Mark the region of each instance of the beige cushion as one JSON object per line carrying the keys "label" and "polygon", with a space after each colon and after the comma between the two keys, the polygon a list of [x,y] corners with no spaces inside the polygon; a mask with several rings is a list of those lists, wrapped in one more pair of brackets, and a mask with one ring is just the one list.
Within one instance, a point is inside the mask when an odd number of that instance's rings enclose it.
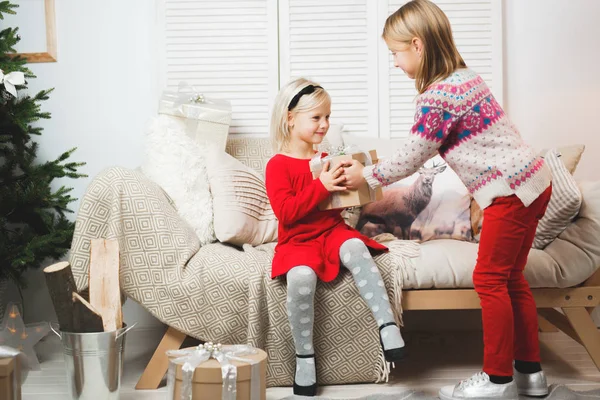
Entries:
{"label": "beige cushion", "polygon": [[551,287],[555,286],[562,287],[569,287],[580,283],[595,272],[600,264],[600,243],[598,239],[600,235],[600,181],[578,183],[583,199],[577,218],[553,241],[542,250],[532,250],[530,254],[540,252],[550,259],[552,264],[532,264],[532,270],[527,278],[533,280],[538,286]]}
{"label": "beige cushion", "polygon": [[[531,287],[537,288],[552,287],[562,288],[575,286],[583,282],[595,272],[600,264],[600,243],[597,239],[600,235],[600,181],[578,183],[583,199],[578,217],[553,241],[543,250],[531,249],[524,274]],[[445,239],[421,243],[420,257],[412,260],[413,268],[407,268],[403,283],[405,289],[450,288],[473,288],[472,275],[477,258],[478,244],[454,240]]]}
{"label": "beige cushion", "polygon": [[261,176],[264,176],[266,164],[273,154],[273,150],[270,138],[266,137],[241,137],[229,136],[226,146],[226,152],[247,167],[252,169]]}
{"label": "beige cushion", "polygon": [[260,174],[228,154],[220,152],[213,152],[209,157],[207,168],[208,177],[213,200],[214,224],[215,234],[218,240],[240,246],[247,243],[256,246],[261,244],[277,241],[278,222],[274,214],[268,199],[263,178]]}
{"label": "beige cushion", "polygon": [[[581,144],[575,144],[577,145],[564,146],[556,148],[561,155],[561,159],[568,171],[572,174],[574,174],[583,153],[585,149],[585,145]],[[544,149],[539,152],[538,156],[544,156],[550,149]]]}
{"label": "beige cushion", "polygon": [[[248,167],[251,168],[262,176],[264,176],[266,164],[274,153],[271,139],[267,136],[261,137],[254,137],[230,135],[227,142],[225,151]],[[343,144],[342,133],[344,126],[341,124],[331,124],[324,141],[325,146],[339,147]]]}

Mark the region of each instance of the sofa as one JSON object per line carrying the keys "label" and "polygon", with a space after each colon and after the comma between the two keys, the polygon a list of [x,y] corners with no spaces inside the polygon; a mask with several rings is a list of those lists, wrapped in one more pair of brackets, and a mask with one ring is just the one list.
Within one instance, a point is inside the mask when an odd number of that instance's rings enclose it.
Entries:
{"label": "sofa", "polygon": [[[70,257],[70,261],[78,290],[87,288],[90,238],[118,239],[120,249],[120,280],[123,294],[138,303],[169,327],[138,384],[137,389],[157,388],[167,369],[166,350],[178,348],[187,335],[203,341],[227,343],[247,343],[268,352],[267,386],[290,386],[293,382],[295,354],[286,314],[286,288],[284,279],[270,280],[270,265],[276,243],[234,244],[216,241],[202,245],[192,227],[180,216],[172,198],[158,185],[138,170],[110,167],[94,177],[81,201]],[[559,328],[586,348],[596,365],[600,368],[600,335],[589,314],[600,302],[600,181],[579,183],[583,200],[578,216],[555,240],[542,250],[532,249],[525,274],[533,289],[541,321]],[[448,239],[433,240],[421,243],[380,236],[391,251],[375,258],[401,323],[402,310],[479,309],[479,300],[473,288],[472,277],[477,251],[477,243]],[[319,359],[318,379],[321,385],[385,381],[390,370],[381,353],[376,323],[360,296],[350,274],[344,269],[333,282],[319,283],[315,300],[315,349]],[[233,136],[228,139],[226,152],[262,177],[265,165],[272,153],[270,139]],[[338,131],[327,136],[331,144],[337,146],[350,142],[361,145],[360,141]],[[391,142],[362,139],[365,146],[377,146],[380,152],[387,153],[395,146]]]}

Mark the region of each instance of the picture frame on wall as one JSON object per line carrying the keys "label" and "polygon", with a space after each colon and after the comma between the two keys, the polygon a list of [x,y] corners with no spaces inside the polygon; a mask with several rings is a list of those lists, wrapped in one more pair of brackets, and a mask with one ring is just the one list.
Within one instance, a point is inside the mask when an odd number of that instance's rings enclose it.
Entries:
{"label": "picture frame on wall", "polygon": [[17,52],[15,56],[20,56],[27,59],[28,63],[36,63],[57,62],[57,54],[56,26],[55,11],[55,0],[22,0],[15,3],[19,6],[15,10],[17,15],[6,15],[5,20],[3,24],[14,28],[18,27],[21,39],[15,48]]}

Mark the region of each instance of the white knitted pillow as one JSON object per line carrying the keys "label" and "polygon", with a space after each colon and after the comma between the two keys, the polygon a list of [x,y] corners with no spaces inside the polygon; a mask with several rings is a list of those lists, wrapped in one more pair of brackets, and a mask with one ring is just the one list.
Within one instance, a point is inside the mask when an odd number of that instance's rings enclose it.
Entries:
{"label": "white knitted pillow", "polygon": [[193,228],[203,246],[216,240],[212,223],[212,199],[210,195],[208,180],[206,174],[206,155],[210,147],[189,137],[185,130],[185,121],[181,118],[174,117],[169,115],[159,115],[152,120],[144,138],[144,145],[145,153],[141,169],[144,174],[160,186],[172,199],[180,216]]}
{"label": "white knitted pillow", "polygon": [[560,158],[560,155],[557,149],[553,149],[547,152],[544,160],[551,170],[553,179],[553,184],[551,197],[547,208],[546,213],[539,223],[534,240],[533,247],[537,249],[543,249],[557,237],[571,222],[578,214],[582,201],[582,196],[574,178]]}
{"label": "white knitted pillow", "polygon": [[271,207],[267,194],[263,178],[255,171],[230,155],[223,152],[215,152],[209,156],[207,166],[208,178],[213,201],[214,228],[217,239],[221,242],[226,242],[240,246],[247,243],[255,246],[265,243],[277,241],[278,221]]}

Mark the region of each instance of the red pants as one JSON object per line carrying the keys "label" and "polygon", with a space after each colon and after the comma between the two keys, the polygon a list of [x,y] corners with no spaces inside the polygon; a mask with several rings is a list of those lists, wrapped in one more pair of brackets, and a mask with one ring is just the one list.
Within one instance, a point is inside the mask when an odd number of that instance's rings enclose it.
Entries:
{"label": "red pants", "polygon": [[473,275],[474,286],[479,296],[482,310],[484,345],[484,354],[483,371],[490,375],[513,376],[513,360],[540,362],[537,314],[536,305],[529,286],[523,273],[539,220],[544,215],[552,190],[551,185],[529,207],[525,207],[519,198],[514,195],[495,199],[492,204],[485,209],[480,239],[477,262]]}

